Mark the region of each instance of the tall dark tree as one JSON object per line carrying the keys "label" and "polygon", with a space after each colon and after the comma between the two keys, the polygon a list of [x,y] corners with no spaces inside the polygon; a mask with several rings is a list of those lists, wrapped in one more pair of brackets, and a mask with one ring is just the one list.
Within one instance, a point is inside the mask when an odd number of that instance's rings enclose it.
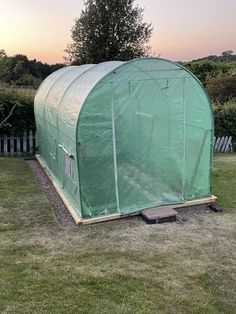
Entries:
{"label": "tall dark tree", "polygon": [[72,43],[68,46],[66,51],[68,55],[65,59],[70,63],[74,64],[97,63],[112,60],[129,60],[138,57],[144,56],[148,54],[149,48],[147,44],[152,34],[153,29],[151,24],[143,22],[143,11],[144,9],[135,4],[135,0],[84,0],[85,8],[81,13],[80,17],[75,20],[75,24],[72,29]]}

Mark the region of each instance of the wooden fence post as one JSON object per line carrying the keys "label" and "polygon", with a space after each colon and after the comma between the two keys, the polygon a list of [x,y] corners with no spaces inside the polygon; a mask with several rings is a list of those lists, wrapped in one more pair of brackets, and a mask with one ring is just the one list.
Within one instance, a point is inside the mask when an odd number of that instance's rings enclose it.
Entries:
{"label": "wooden fence post", "polygon": [[33,153],[33,148],[34,150],[33,143],[33,133],[31,129],[29,132],[29,152],[32,153]]}
{"label": "wooden fence post", "polygon": [[27,151],[27,133],[28,132],[24,131],[23,136],[23,152],[26,153]]}
{"label": "wooden fence post", "polygon": [[11,134],[10,139],[10,155],[14,155],[14,136],[15,135]]}
{"label": "wooden fence post", "polygon": [[8,140],[6,135],[4,135],[4,155],[7,155],[8,153]]}
{"label": "wooden fence post", "polygon": [[21,153],[21,139],[19,135],[17,133],[16,141],[17,139],[16,151],[17,155],[20,155]]}

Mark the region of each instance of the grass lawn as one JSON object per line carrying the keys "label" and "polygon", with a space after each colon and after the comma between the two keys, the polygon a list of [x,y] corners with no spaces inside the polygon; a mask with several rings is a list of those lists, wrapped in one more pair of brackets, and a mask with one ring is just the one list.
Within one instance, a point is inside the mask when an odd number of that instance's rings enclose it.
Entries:
{"label": "grass lawn", "polygon": [[223,214],[196,215],[183,224],[148,225],[138,219],[128,219],[88,226],[76,227],[70,230],[63,229],[58,226],[51,208],[27,163],[22,158],[0,158],[0,313],[128,313],[213,313],[236,313],[236,155],[220,155],[214,158],[213,181],[213,193],[219,197],[219,203],[226,209]]}

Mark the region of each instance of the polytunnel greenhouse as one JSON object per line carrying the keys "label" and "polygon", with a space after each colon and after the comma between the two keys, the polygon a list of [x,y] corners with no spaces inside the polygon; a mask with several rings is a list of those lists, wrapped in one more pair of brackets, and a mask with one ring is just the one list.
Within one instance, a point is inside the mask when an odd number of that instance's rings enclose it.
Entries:
{"label": "polytunnel greenhouse", "polygon": [[167,60],[156,58],[143,58],[125,62],[117,61],[66,67],[56,71],[44,80],[36,94],[35,103],[35,113],[39,151],[38,159],[46,170],[58,191],[77,223],[93,221],[96,217],[105,220],[136,213],[144,209],[170,204],[183,204],[190,200],[199,200],[211,198],[211,177],[213,126],[212,112],[208,97],[201,83],[187,70],[180,65]]}

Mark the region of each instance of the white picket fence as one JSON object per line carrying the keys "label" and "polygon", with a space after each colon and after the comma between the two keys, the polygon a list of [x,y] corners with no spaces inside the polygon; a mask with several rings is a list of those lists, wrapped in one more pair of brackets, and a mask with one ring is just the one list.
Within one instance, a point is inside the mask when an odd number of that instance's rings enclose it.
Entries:
{"label": "white picket fence", "polygon": [[17,155],[32,154],[35,150],[37,145],[36,132],[29,130],[30,131],[26,131],[21,135],[19,135],[13,134],[9,136],[5,135],[1,136],[0,134],[0,155],[3,156]]}
{"label": "white picket fence", "polygon": [[[24,132],[23,135],[12,135],[8,136],[6,135],[0,136],[0,156],[20,155],[25,154],[31,154],[36,150],[37,144],[36,132],[30,130]],[[214,148],[214,152],[220,152],[222,153],[233,152],[233,143],[232,136],[225,136],[223,137],[217,137],[219,138],[214,137],[214,141],[213,144]]]}
{"label": "white picket fence", "polygon": [[223,137],[217,137],[219,138],[214,137],[214,143],[213,141],[214,148],[214,152],[218,152],[225,153],[233,152],[233,143],[232,136],[225,136]]}

